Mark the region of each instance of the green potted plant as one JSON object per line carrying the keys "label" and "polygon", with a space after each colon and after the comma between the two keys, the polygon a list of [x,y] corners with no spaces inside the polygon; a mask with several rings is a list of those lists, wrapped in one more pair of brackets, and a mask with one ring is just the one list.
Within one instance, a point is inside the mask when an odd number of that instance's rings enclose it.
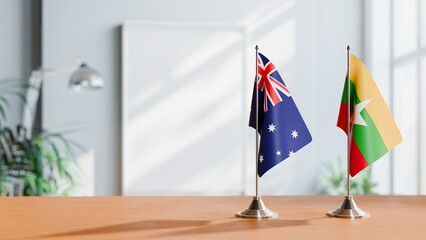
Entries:
{"label": "green potted plant", "polygon": [[53,195],[68,195],[75,183],[72,169],[76,167],[74,148],[82,148],[77,143],[64,136],[69,130],[53,132],[49,131],[42,131],[33,136],[28,137],[26,133],[27,129],[19,124],[14,131],[10,127],[5,127],[3,123],[7,116],[7,111],[11,106],[7,95],[18,97],[26,104],[24,91],[31,87],[29,84],[14,80],[0,80],[0,195],[7,196],[30,196]]}
{"label": "green potted plant", "polygon": [[[328,161],[324,163],[324,168],[325,172],[320,176],[320,183],[321,185],[319,193],[323,194],[340,195],[346,195],[347,169],[343,165],[343,160],[338,156],[334,162]],[[356,176],[350,180],[351,193],[355,195],[366,195],[377,194],[375,190],[378,184],[372,180],[372,172],[371,167],[369,167],[361,172]]]}

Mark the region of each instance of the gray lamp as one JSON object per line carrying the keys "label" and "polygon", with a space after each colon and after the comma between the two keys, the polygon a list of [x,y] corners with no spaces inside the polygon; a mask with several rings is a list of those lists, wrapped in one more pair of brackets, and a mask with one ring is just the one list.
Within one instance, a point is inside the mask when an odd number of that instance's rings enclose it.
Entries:
{"label": "gray lamp", "polygon": [[85,63],[81,63],[77,70],[75,70],[70,79],[69,83],[69,87],[74,89],[79,90],[82,88],[93,89],[99,89],[104,87],[104,81],[100,74],[93,69],[89,67]]}
{"label": "gray lamp", "polygon": [[74,65],[74,67],[59,68],[55,69],[45,68],[44,67],[33,70],[30,77],[29,82],[33,88],[28,89],[26,99],[27,97],[27,103],[24,108],[22,125],[27,129],[27,135],[31,136],[34,119],[36,112],[37,104],[39,96],[39,92],[43,81],[49,76],[57,74],[62,72],[67,71],[73,70],[69,82],[69,87],[76,90],[85,89],[100,89],[104,87],[104,80],[98,72],[91,68],[86,64],[79,61],[77,63],[77,70]]}

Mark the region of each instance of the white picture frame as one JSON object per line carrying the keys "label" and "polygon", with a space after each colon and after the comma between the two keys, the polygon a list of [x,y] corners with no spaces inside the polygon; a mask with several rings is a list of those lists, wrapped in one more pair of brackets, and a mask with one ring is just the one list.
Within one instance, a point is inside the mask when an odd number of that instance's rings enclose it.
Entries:
{"label": "white picture frame", "polygon": [[122,25],[122,97],[121,101],[122,141],[122,195],[240,195],[244,193],[246,182],[246,141],[250,97],[247,90],[246,56],[247,42],[244,27],[223,24],[128,21]]}

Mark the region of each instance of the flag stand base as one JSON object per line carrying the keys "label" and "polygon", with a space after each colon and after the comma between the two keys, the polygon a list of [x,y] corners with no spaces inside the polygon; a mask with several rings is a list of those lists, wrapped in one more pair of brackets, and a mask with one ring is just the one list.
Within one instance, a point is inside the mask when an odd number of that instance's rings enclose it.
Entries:
{"label": "flag stand base", "polygon": [[358,207],[353,199],[353,195],[348,195],[350,196],[346,196],[340,208],[327,212],[327,215],[331,217],[345,218],[349,218],[353,219],[358,218],[369,218],[370,214],[369,213],[364,211],[359,208]]}
{"label": "flag stand base", "polygon": [[272,211],[267,208],[261,199],[260,195],[259,197],[253,197],[253,199],[249,207],[246,209],[237,213],[236,214],[237,217],[244,218],[255,218],[259,219],[266,218],[275,218],[279,215],[277,213]]}

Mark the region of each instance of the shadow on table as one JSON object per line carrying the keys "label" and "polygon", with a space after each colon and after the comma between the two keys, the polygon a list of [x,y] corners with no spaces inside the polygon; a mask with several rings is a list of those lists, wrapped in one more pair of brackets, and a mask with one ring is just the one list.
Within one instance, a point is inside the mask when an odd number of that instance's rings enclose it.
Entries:
{"label": "shadow on table", "polygon": [[40,238],[50,238],[72,236],[94,235],[99,234],[108,234],[125,232],[140,231],[144,231],[156,229],[170,229],[188,227],[199,227],[205,225],[209,223],[209,221],[193,220],[195,221],[181,220],[149,220],[145,221],[140,221],[121,224],[111,225],[102,227],[85,229],[83,230],[71,231],[60,233],[45,235],[37,237]]}
{"label": "shadow on table", "polygon": [[178,236],[190,235],[195,233],[200,234],[206,234],[218,232],[252,231],[257,229],[280,228],[308,225],[310,220],[314,219],[298,220],[261,220],[263,221],[255,220],[231,218],[235,220],[231,221],[229,219],[213,220],[216,221],[225,221],[227,222],[216,223],[212,223],[212,221],[204,220],[154,220],[140,221],[106,226],[102,227],[85,229],[83,230],[71,231],[59,233],[40,236],[38,238],[73,237],[88,235],[107,234],[142,231],[166,229],[171,229],[188,228],[188,229],[169,232],[157,235],[155,237]]}
{"label": "shadow on table", "polygon": [[181,231],[176,231],[157,235],[154,237],[177,236],[181,236],[195,234],[204,234],[226,232],[249,231],[257,230],[262,229],[279,228],[292,227],[298,226],[309,225],[309,220],[273,220],[275,219],[267,220],[239,219],[236,219],[233,221],[228,221],[223,223],[213,224],[206,224],[206,225]]}

